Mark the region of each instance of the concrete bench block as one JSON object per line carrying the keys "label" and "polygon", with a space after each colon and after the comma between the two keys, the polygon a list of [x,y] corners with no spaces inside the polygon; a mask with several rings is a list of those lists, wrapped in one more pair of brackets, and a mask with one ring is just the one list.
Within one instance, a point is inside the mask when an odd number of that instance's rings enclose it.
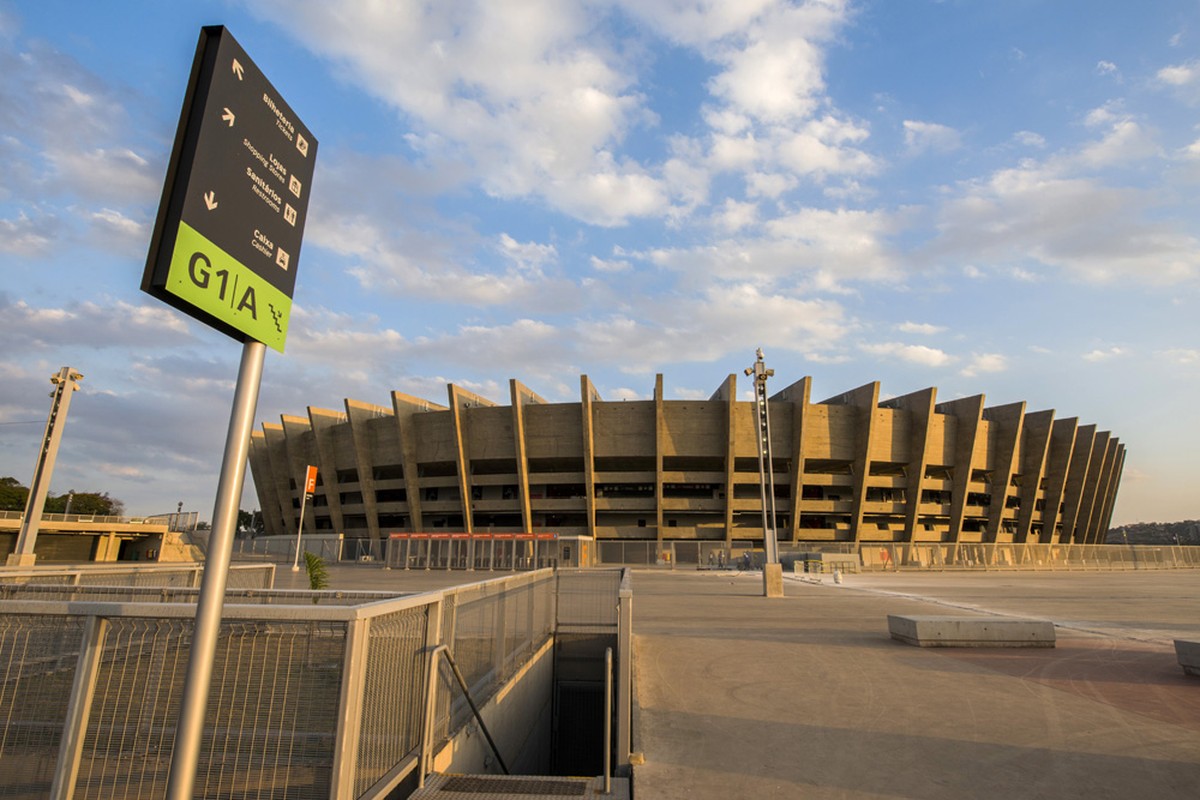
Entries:
{"label": "concrete bench block", "polygon": [[1189,675],[1200,676],[1200,642],[1176,640],[1174,642],[1178,661],[1184,672]]}
{"label": "concrete bench block", "polygon": [[888,615],[888,626],[892,638],[920,647],[1055,647],[1056,638],[1053,622],[1045,621],[999,617],[969,616],[932,616]]}

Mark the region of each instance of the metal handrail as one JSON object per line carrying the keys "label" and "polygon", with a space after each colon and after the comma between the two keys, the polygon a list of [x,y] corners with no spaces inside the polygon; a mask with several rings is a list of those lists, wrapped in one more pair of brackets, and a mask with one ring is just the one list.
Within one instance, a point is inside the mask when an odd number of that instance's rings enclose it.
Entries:
{"label": "metal handrail", "polygon": [[459,668],[446,644],[439,644],[432,651],[430,657],[430,667],[427,688],[425,725],[422,732],[421,755],[419,770],[418,787],[423,789],[430,753],[434,707],[436,702],[437,672],[437,655],[444,654],[472,712],[502,771],[506,776],[510,773],[487,727]]}

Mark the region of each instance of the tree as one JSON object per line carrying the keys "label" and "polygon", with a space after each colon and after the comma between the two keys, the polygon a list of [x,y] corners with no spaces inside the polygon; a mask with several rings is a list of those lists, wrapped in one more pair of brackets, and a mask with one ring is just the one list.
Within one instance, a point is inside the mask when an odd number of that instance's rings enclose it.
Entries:
{"label": "tree", "polygon": [[0,477],[0,510],[17,511],[24,511],[28,496],[29,489],[10,476]]}
{"label": "tree", "polygon": [[69,498],[71,514],[105,516],[122,516],[125,510],[123,502],[118,499],[110,497],[106,492],[101,493],[91,492],[78,492],[72,491],[61,495],[48,495],[45,507],[46,513],[66,513]]}
{"label": "tree", "polygon": [[[124,503],[116,498],[109,496],[107,492],[78,492],[73,490],[59,495],[48,494],[44,507],[44,513],[65,513],[68,500],[70,498],[70,513],[75,514],[105,516],[122,516],[125,512]],[[24,511],[30,490],[13,477],[1,477],[0,482],[0,510]]]}

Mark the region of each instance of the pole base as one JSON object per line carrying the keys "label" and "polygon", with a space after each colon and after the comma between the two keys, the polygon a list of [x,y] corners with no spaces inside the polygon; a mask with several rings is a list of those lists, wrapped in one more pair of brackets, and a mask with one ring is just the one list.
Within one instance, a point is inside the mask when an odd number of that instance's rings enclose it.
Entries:
{"label": "pole base", "polygon": [[7,566],[12,567],[30,567],[35,565],[36,559],[36,554],[32,553],[26,554],[21,554],[13,553],[8,555],[7,562]]}
{"label": "pole base", "polygon": [[291,571],[295,572],[299,572],[301,570],[300,569],[298,565],[294,565],[291,569]]}
{"label": "pole base", "polygon": [[782,565],[777,563],[768,563],[763,565],[763,596],[771,598],[784,596],[782,571]]}

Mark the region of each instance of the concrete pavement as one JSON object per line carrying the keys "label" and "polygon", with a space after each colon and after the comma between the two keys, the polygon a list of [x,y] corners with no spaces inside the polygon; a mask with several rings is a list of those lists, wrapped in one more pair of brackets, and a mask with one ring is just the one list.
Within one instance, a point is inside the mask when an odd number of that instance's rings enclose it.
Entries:
{"label": "concrete pavement", "polygon": [[[784,599],[763,599],[759,574],[638,571],[634,577],[637,708],[634,750],[644,751],[645,763],[635,768],[634,795],[639,800],[725,798],[1197,797],[1200,793],[1200,680],[1183,676],[1170,643],[1174,637],[1200,637],[1200,571],[1097,573],[918,573],[847,575],[843,585],[787,582]],[[943,614],[975,611],[1050,619],[1060,626],[1055,649],[923,649],[892,641],[887,630],[887,613]]]}

